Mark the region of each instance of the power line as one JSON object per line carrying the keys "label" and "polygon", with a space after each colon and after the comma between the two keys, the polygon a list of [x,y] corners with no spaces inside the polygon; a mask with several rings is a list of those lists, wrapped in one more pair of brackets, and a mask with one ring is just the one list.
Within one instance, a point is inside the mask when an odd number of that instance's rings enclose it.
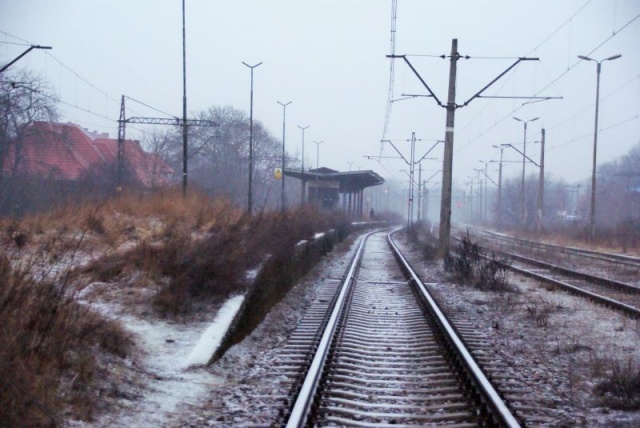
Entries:
{"label": "power line", "polygon": [[20,46],[31,46],[30,44],[24,43],[19,43],[4,41],[0,41],[0,43],[5,44],[15,45]]}
{"label": "power line", "polygon": [[28,45],[34,44],[29,41],[25,39],[18,37],[4,31],[0,30],[0,34],[1,33],[7,36],[14,38],[23,42]]}
{"label": "power line", "polygon": [[[595,103],[590,103],[581,110],[576,113],[572,116],[549,127],[547,127],[547,130],[551,130],[556,128],[574,119],[578,116],[585,112],[593,107]],[[600,98],[603,101],[624,88],[626,86],[636,80],[640,80],[640,73],[610,92]]]}
{"label": "power line", "polygon": [[[467,144],[459,148],[457,152],[463,150],[500,124],[506,120],[523,107],[523,104],[510,112],[501,119],[497,121],[491,126],[478,134],[475,138],[471,139]],[[640,17],[640,13],[626,23],[616,31],[606,38],[594,48],[587,53],[587,57],[625,29],[632,23]],[[556,82],[562,78],[580,62],[580,60],[578,60],[566,70],[557,77],[551,82],[541,89],[534,93],[534,96],[537,96]]]}
{"label": "power line", "polygon": [[585,3],[575,12],[557,28],[535,47],[525,55],[529,55],[536,51],[544,44],[556,34],[576,17],[592,0],[587,0],[587,2]]}
{"label": "power line", "polygon": [[74,75],[74,76],[82,81],[93,89],[97,91],[103,95],[108,99],[116,104],[119,104],[119,101],[118,101],[99,88],[94,85],[86,79],[77,73],[64,63],[49,52],[44,52],[49,56],[68,71]]}
{"label": "power line", "polygon": [[140,104],[153,110],[171,117],[174,118],[176,118],[176,116],[165,112],[149,105],[133,98],[128,96],[125,96],[125,98]]}

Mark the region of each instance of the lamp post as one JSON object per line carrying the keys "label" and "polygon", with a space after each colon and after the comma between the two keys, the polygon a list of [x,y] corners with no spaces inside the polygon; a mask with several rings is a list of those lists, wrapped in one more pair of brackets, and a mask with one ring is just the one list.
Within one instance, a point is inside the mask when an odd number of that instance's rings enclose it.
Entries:
{"label": "lamp post", "polygon": [[183,197],[187,196],[186,195],[188,180],[188,139],[187,116],[187,100],[186,77],[186,23],[185,4],[185,0],[182,0],[182,32],[183,74],[183,121],[182,126],[183,148],[183,174],[182,187]]}
{"label": "lamp post", "polygon": [[486,221],[487,215],[487,202],[488,194],[487,190],[488,172],[488,165],[491,161],[487,161],[479,160],[479,162],[484,164],[485,167],[484,172],[485,177],[484,186],[483,210],[482,218],[484,222],[485,219]]}
{"label": "lamp post", "polygon": [[291,101],[286,103],[278,102],[283,108],[283,125],[282,148],[282,168],[281,199],[281,211],[284,212],[285,208],[285,176],[284,172],[285,168],[285,146],[286,124],[286,107],[293,102]]}
{"label": "lamp post", "polygon": [[498,205],[497,211],[498,230],[501,231],[502,227],[502,179],[503,157],[503,152],[505,144],[499,146],[493,145],[494,148],[500,148],[499,174],[498,183]]}
{"label": "lamp post", "polygon": [[316,203],[319,209],[320,207],[319,193],[318,182],[319,158],[319,149],[320,145],[325,141],[313,141],[316,145],[317,149],[316,158],[317,163],[316,170],[316,182],[315,191]]}
{"label": "lamp post", "polygon": [[599,108],[599,89],[600,85],[601,63],[605,61],[614,60],[620,58],[621,54],[617,54],[599,61],[586,56],[580,55],[577,57],[582,60],[596,62],[597,66],[596,70],[597,74],[596,92],[595,113],[594,135],[593,152],[592,175],[591,197],[590,212],[589,240],[593,241],[594,237],[595,225],[596,195],[596,165],[597,143]]}
{"label": "lamp post", "polygon": [[522,183],[521,206],[521,216],[522,226],[524,230],[526,227],[525,194],[525,170],[526,148],[527,124],[534,121],[539,120],[539,116],[528,120],[523,120],[517,117],[513,117],[514,120],[524,123],[523,153],[522,164]]}
{"label": "lamp post", "polygon": [[254,65],[250,65],[244,62],[241,62],[251,70],[250,108],[250,119],[249,142],[249,171],[248,194],[248,207],[247,211],[250,215],[252,212],[252,192],[253,170],[253,103],[254,73],[254,69],[263,63],[261,62]]}
{"label": "lamp post", "polygon": [[[296,126],[301,129],[302,133],[302,146],[301,167],[301,172],[304,173],[304,143],[305,131],[310,125],[305,126],[303,127],[299,125]],[[301,178],[301,205],[305,204],[304,203],[305,193],[305,182],[304,178]]]}

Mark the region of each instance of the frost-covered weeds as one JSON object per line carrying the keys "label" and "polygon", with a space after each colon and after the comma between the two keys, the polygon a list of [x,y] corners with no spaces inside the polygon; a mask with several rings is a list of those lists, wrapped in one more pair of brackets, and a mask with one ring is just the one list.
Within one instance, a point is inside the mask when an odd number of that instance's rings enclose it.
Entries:
{"label": "frost-covered weeds", "polygon": [[[630,359],[623,361],[614,356],[604,356],[592,351],[590,355],[588,366],[593,378],[597,380],[593,391],[599,398],[602,405],[617,410],[640,411],[640,362]],[[479,246],[473,243],[466,236],[461,239],[460,243],[444,261],[445,270],[451,273],[454,281],[471,284],[485,291],[513,291],[506,281],[506,266],[494,257],[484,257]],[[525,311],[527,316],[540,328],[547,329],[552,325],[553,314],[563,310],[563,306],[548,299],[539,298],[531,301],[523,302],[517,293],[500,293],[497,300],[501,311],[508,312]],[[557,345],[556,354],[572,354],[582,351],[589,351],[591,348],[583,344],[578,336],[570,336],[563,346]],[[640,333],[640,321],[635,320],[629,328]],[[425,247],[422,239],[411,239],[421,250]],[[543,283],[539,286],[549,291],[556,290],[555,286]],[[501,326],[497,319],[492,326],[498,330]],[[568,370],[573,373],[572,366]],[[423,251],[423,256],[429,253]]]}
{"label": "frost-covered weeds", "polygon": [[0,380],[0,426],[59,426],[61,412],[66,409],[77,418],[90,418],[99,395],[103,393],[95,382],[96,378],[110,376],[98,361],[97,352],[108,353],[117,358],[125,358],[132,344],[131,339],[117,322],[107,320],[87,307],[76,302],[77,288],[68,281],[68,273],[66,269],[36,281],[33,272],[39,269],[39,259],[35,257],[15,268],[10,260],[16,258],[13,252],[3,247],[0,257]]}
{"label": "frost-covered weeds", "polygon": [[595,393],[599,395],[604,404],[614,409],[623,410],[640,410],[640,365],[632,360],[622,361],[615,359],[611,359],[608,364],[609,370],[607,371],[605,380],[598,383],[595,388]]}
{"label": "frost-covered weeds", "polygon": [[467,284],[470,284],[477,288],[482,290],[503,292],[508,291],[512,291],[512,287],[507,280],[506,274],[509,261],[504,259],[499,259],[494,253],[489,257],[485,256],[482,250],[478,244],[474,243],[465,235],[460,242],[444,260],[444,267],[446,271],[452,273],[454,280]]}

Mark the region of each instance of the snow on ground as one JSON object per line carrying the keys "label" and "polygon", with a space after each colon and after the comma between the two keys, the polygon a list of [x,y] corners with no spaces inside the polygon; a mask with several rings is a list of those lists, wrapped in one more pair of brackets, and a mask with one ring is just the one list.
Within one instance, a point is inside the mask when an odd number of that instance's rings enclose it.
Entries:
{"label": "snow on ground", "polygon": [[[135,427],[166,426],[169,420],[174,418],[190,406],[197,405],[210,389],[221,382],[221,377],[203,367],[219,345],[222,338],[244,299],[243,294],[228,299],[217,312],[211,315],[213,322],[200,321],[174,322],[131,314],[118,303],[112,302],[93,302],[89,304],[105,315],[118,320],[126,329],[134,334],[136,346],[141,352],[126,361],[130,369],[137,372],[132,385],[121,385],[122,392],[114,411],[101,415],[93,422],[68,421],[68,426],[81,427]],[[85,295],[105,284],[101,283],[94,283],[82,294]]]}
{"label": "snow on ground", "polygon": [[[122,394],[113,410],[90,423],[69,421],[68,426],[87,427],[128,426],[212,427],[248,424],[269,424],[268,397],[274,390],[274,381],[268,377],[274,361],[324,281],[342,276],[354,249],[344,245],[330,254],[274,308],[250,336],[230,349],[223,358],[210,367],[201,366],[243,297],[236,296],[208,313],[208,318],[178,323],[154,318],[147,313],[124,306],[123,302],[136,305],[147,298],[138,290],[126,290],[116,297],[99,290],[105,286],[97,282],[86,293],[87,300],[94,292],[104,297],[99,305],[93,298],[94,306],[118,319],[136,335],[138,346],[143,351],[126,361],[137,374],[128,394]],[[412,263],[435,282],[436,291],[449,307],[471,314],[478,330],[486,334],[496,353],[510,364],[509,376],[531,388],[531,395],[555,412],[556,422],[545,426],[640,427],[640,412],[614,412],[600,405],[593,394],[595,381],[594,362],[603,361],[607,372],[606,358],[640,359],[640,324],[607,308],[568,294],[549,290],[532,281],[511,277],[519,292],[503,296],[449,283],[438,265],[424,263],[415,252]],[[551,308],[548,324],[540,327],[528,316],[527,305]]]}
{"label": "snow on ground", "polygon": [[200,339],[187,358],[184,367],[190,367],[200,365],[206,365],[214,353],[218,348],[225,334],[244,300],[245,295],[238,295],[227,300],[218,312],[215,320],[206,330],[202,335]]}

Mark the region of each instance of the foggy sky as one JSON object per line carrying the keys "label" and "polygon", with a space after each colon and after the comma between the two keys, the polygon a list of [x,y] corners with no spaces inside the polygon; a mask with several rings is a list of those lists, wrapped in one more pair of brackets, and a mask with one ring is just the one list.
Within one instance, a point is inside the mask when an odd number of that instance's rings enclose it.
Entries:
{"label": "foggy sky", "polygon": [[[522,149],[523,125],[510,117],[541,118],[528,126],[527,155],[539,159],[540,127],[545,126],[547,138],[546,169],[552,176],[573,181],[590,177],[593,138],[596,64],[578,60],[577,54],[599,59],[622,53],[622,58],[602,64],[598,161],[602,163],[619,157],[640,141],[640,2],[633,0],[440,1],[398,0],[396,54],[417,55],[408,57],[442,102],[446,102],[449,62],[437,56],[450,53],[452,38],[458,38],[460,54],[472,57],[458,61],[457,100],[460,105],[520,57],[540,57],[540,62],[523,62],[484,94],[508,97],[538,95],[564,98],[522,105],[526,99],[477,99],[457,110],[454,150],[454,182],[461,183],[486,161],[497,160],[500,152],[491,146],[509,142]],[[393,148],[381,145],[389,81],[391,0],[240,0],[226,1],[186,0],[188,111],[195,112],[217,104],[249,110],[250,73],[242,63],[264,63],[255,70],[254,117],[281,139],[282,107],[276,101],[294,101],[287,109],[287,152],[300,156],[301,132],[295,125],[310,125],[305,137],[306,163],[316,164],[314,140],[324,142],[320,148],[320,165],[340,170],[373,169],[386,178],[403,178],[404,163],[399,160],[367,160],[366,155],[394,156]],[[125,94],[178,117],[182,114],[182,21],[180,0],[1,0],[0,5],[0,32],[0,54],[1,65],[13,59],[26,48],[12,35],[36,44],[54,46],[51,55],[34,50],[13,67],[37,70],[49,80],[61,98],[62,119],[116,136],[120,95]],[[430,98],[421,97],[394,103],[387,135],[408,157],[411,132],[416,132],[419,157],[436,141],[444,139],[445,111]],[[395,63],[395,99],[404,94],[427,94],[425,90],[401,59]],[[441,168],[441,160],[423,162],[426,176]],[[521,175],[521,164],[505,164],[505,176]],[[158,116],[157,112],[131,104],[137,115]],[[514,150],[505,150],[505,160],[521,160]],[[143,134],[128,128],[128,136],[141,139]],[[488,169],[495,178],[497,164]],[[432,153],[441,159],[442,147]]]}

